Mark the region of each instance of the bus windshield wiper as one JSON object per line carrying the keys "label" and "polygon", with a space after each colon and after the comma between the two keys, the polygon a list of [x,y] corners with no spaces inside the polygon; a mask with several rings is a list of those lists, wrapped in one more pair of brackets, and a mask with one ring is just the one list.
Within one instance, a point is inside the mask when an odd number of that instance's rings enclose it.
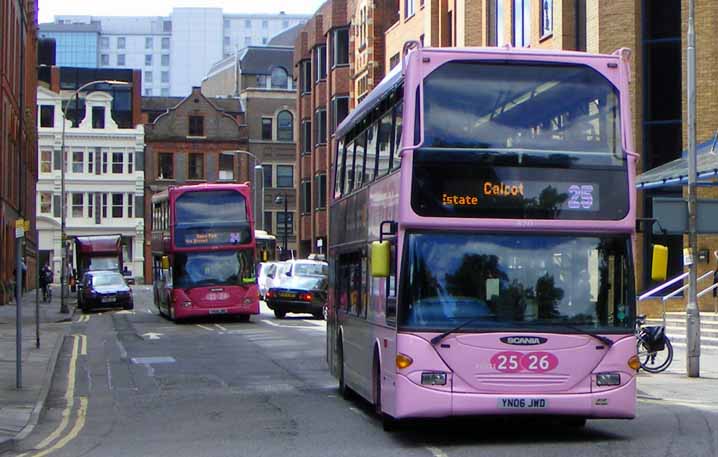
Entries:
{"label": "bus windshield wiper", "polygon": [[473,323],[483,319],[487,317],[496,317],[493,315],[484,315],[471,318],[465,321],[459,325],[436,336],[431,339],[430,341],[432,345],[436,345],[448,335],[457,331]]}
{"label": "bus windshield wiper", "polygon": [[566,323],[555,322],[553,323],[547,323],[544,325],[556,326],[560,326],[574,331],[578,333],[590,336],[600,341],[605,344],[610,348],[614,343],[612,340],[606,337],[581,328],[579,326]]}

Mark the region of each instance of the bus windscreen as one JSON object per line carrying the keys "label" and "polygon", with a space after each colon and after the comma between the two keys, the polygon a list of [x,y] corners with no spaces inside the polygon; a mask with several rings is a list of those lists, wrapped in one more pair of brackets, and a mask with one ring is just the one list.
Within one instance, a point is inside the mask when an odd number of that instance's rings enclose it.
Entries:
{"label": "bus windscreen", "polygon": [[175,245],[179,247],[195,247],[245,244],[251,240],[251,234],[247,211],[247,203],[245,198],[240,192],[229,190],[186,192],[177,197],[175,208],[175,229],[174,233]]}

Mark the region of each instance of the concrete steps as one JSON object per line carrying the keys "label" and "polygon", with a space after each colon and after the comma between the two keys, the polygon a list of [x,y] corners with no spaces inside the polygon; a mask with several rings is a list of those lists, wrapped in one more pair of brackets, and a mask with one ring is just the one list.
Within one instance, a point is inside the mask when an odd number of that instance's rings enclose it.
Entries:
{"label": "concrete steps", "polygon": [[[718,350],[718,314],[710,312],[701,312],[701,348]],[[666,315],[666,332],[673,345],[680,347],[685,346],[686,342],[686,330],[685,313],[679,312],[668,312]],[[646,319],[646,325],[662,325],[663,320],[659,318],[657,319]]]}

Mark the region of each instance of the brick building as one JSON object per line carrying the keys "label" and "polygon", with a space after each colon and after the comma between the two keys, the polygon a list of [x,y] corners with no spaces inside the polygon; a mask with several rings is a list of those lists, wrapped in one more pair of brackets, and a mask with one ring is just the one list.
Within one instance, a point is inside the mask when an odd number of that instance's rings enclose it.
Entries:
{"label": "brick building", "polygon": [[13,288],[16,252],[15,243],[15,222],[19,219],[30,220],[30,230],[25,239],[23,255],[27,266],[27,281],[35,277],[37,262],[37,241],[35,227],[35,188],[37,181],[37,131],[36,127],[37,45],[37,0],[0,0],[0,88],[0,304],[8,303],[13,293]]}
{"label": "brick building", "polygon": [[298,228],[299,244],[299,256],[304,257],[313,252],[321,252],[326,246],[328,227],[327,209],[328,203],[328,184],[331,172],[332,133],[340,121],[348,114],[351,83],[348,4],[346,0],[329,0],[323,4],[301,31],[294,47],[294,75],[297,82],[297,110],[299,118],[299,129],[297,153],[298,174],[300,182],[300,212]]}
{"label": "brick building", "polygon": [[[251,46],[241,50],[235,55],[218,62],[203,81],[203,92],[209,96],[237,97],[245,109],[249,140],[248,151],[256,157],[262,166],[262,182],[258,182],[257,191],[261,201],[257,208],[258,215],[256,227],[277,236],[278,247],[283,247],[286,229],[287,248],[297,254],[296,225],[297,194],[296,161],[297,116],[294,83],[291,77],[293,61],[293,47],[275,45],[272,41],[268,46]],[[286,216],[283,201],[277,202],[277,196],[288,199]],[[286,31],[279,39],[288,40]],[[292,29],[295,39],[299,29]]]}
{"label": "brick building", "polygon": [[[194,184],[209,182],[240,182],[251,181],[253,165],[250,156],[229,151],[247,150],[248,144],[247,126],[244,122],[244,110],[237,99],[210,99],[204,96],[199,87],[195,87],[186,98],[164,97],[143,97],[142,110],[146,119],[145,130],[145,188],[144,192],[145,240],[151,240],[151,195],[166,189],[171,185]],[[152,279],[151,247],[146,241],[144,250],[145,264],[144,278],[150,283]]]}

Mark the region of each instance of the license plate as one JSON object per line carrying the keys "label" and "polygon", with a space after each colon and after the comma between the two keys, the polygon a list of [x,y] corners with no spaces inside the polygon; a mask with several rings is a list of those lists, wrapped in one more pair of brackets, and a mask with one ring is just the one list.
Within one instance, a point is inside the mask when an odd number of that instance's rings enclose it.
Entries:
{"label": "license plate", "polygon": [[112,296],[113,297],[103,297],[101,300],[102,303],[111,303],[116,301],[116,297]]}
{"label": "license plate", "polygon": [[293,293],[285,292],[281,292],[277,295],[282,298],[295,298],[297,294]]}
{"label": "license plate", "polygon": [[499,398],[498,401],[498,408],[503,409],[544,409],[548,407],[548,400],[541,398]]}
{"label": "license plate", "polygon": [[226,314],[228,310],[224,309],[210,309],[209,312],[209,314]]}

